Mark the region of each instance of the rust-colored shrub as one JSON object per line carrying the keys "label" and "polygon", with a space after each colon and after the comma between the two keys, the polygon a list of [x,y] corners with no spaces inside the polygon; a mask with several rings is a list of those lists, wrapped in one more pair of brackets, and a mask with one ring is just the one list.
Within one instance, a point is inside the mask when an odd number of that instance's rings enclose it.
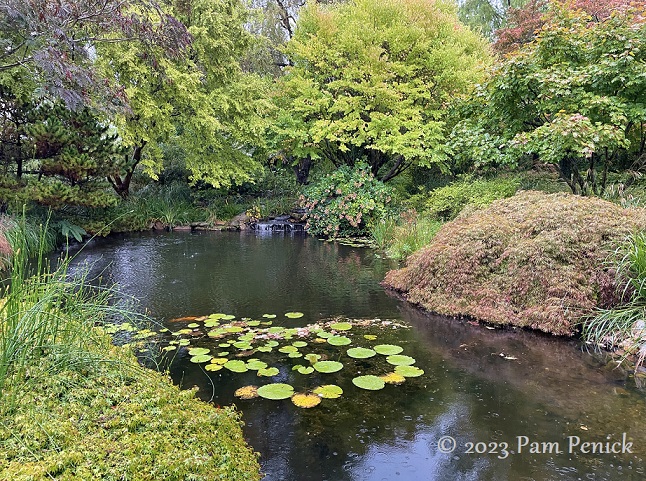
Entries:
{"label": "rust-colored shrub", "polygon": [[549,194],[533,191],[524,191],[511,198],[497,201],[487,208],[458,218],[444,225],[430,244],[410,257],[405,268],[388,272],[383,285],[402,293],[407,300],[437,313],[449,315],[464,315],[488,322],[526,327],[560,335],[573,335],[576,321],[592,312],[595,307],[607,307],[616,302],[614,273],[609,271],[605,261],[609,253],[632,231],[646,228],[646,209],[627,209],[597,198],[589,198],[562,193]]}

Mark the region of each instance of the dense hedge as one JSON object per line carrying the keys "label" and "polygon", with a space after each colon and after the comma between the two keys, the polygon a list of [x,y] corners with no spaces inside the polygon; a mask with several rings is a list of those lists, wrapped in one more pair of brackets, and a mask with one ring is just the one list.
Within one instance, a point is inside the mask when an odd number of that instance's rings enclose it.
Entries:
{"label": "dense hedge", "polygon": [[589,314],[597,307],[609,306],[616,302],[614,273],[608,270],[605,261],[609,253],[632,231],[646,227],[646,209],[626,209],[606,201],[567,194],[548,194],[526,190],[508,199],[498,200],[485,209],[462,216],[444,225],[430,244],[409,258],[405,268],[388,272],[383,284],[402,293],[406,299],[434,312],[450,315],[467,315],[487,322],[527,327],[559,335],[574,334],[576,321]]}

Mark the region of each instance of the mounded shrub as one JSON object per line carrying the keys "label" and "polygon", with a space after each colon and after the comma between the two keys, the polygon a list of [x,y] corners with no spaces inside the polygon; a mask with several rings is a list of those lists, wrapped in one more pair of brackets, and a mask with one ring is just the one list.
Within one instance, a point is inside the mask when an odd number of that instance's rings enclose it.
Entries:
{"label": "mounded shrub", "polygon": [[353,168],[344,165],[308,187],[305,193],[301,198],[301,202],[307,210],[307,221],[306,228],[310,234],[332,238],[368,235],[370,226],[387,215],[393,192],[392,188],[375,178],[367,164],[359,163]]}
{"label": "mounded shrub", "polygon": [[402,293],[406,299],[434,312],[449,315],[464,315],[488,322],[526,327],[560,335],[572,335],[577,321],[593,312],[596,307],[608,307],[617,302],[614,272],[609,270],[605,261],[609,253],[631,233],[646,226],[646,209],[627,209],[603,200],[561,193],[549,194],[525,190],[510,198],[496,201],[487,208],[458,218],[444,225],[429,245],[411,256],[404,268],[388,272],[383,284]]}

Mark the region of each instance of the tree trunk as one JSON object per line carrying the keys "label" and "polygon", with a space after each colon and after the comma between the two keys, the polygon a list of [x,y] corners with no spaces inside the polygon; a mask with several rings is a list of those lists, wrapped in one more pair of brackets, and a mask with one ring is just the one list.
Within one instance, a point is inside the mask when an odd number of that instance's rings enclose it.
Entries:
{"label": "tree trunk", "polygon": [[307,185],[309,182],[309,174],[313,163],[311,157],[307,156],[306,158],[302,159],[295,163],[293,163],[293,169],[295,173],[298,184],[303,185]]}
{"label": "tree trunk", "polygon": [[137,166],[141,162],[142,151],[146,144],[146,141],[142,141],[141,145],[135,146],[130,162],[127,162],[126,171],[124,176],[116,175],[107,178],[108,180],[117,194],[123,199],[126,199],[129,195],[129,191],[132,177]]}

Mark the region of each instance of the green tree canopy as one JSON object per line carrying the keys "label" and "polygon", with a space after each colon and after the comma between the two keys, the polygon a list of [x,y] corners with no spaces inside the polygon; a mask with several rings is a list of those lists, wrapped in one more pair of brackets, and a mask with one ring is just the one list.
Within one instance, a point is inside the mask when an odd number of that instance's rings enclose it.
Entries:
{"label": "green tree canopy", "polygon": [[259,165],[252,155],[262,142],[263,127],[262,123],[264,84],[260,77],[242,72],[240,61],[251,40],[251,36],[244,28],[247,11],[239,0],[188,0],[177,2],[173,14],[185,24],[193,40],[185,57],[180,59],[159,56],[159,60],[153,65],[141,60],[156,54],[155,50],[142,50],[141,44],[103,44],[97,50],[104,70],[114,72],[124,89],[130,109],[115,119],[123,145],[131,148],[126,168],[121,175],[110,177],[115,189],[122,195],[127,195],[131,176],[138,164],[143,165],[147,173],[154,177],[163,167],[161,145],[168,141],[184,150],[186,166],[193,182],[203,181],[218,187],[249,180]]}
{"label": "green tree canopy", "polygon": [[627,166],[645,153],[646,97],[646,25],[644,18],[646,7],[642,6],[616,13],[598,22],[584,11],[568,9],[554,3],[547,22],[533,42],[526,45],[499,66],[485,85],[461,110],[462,119],[456,126],[450,138],[454,163],[463,167],[469,166],[479,168],[496,167],[503,164],[516,165],[524,158],[553,165],[575,193],[602,193],[608,170],[623,162]]}
{"label": "green tree canopy", "polygon": [[352,2],[328,5],[311,2],[300,11],[296,31],[284,50],[293,64],[276,84],[274,98],[278,109],[272,130],[274,148],[305,169],[312,160],[327,159],[337,166],[350,165],[362,160],[369,164],[374,175],[382,180],[390,179],[412,164],[428,165],[440,161],[433,153],[443,143],[445,108],[451,99],[468,91],[482,76],[484,66],[490,62],[488,47],[484,40],[459,23],[453,2],[438,0],[357,0]]}

